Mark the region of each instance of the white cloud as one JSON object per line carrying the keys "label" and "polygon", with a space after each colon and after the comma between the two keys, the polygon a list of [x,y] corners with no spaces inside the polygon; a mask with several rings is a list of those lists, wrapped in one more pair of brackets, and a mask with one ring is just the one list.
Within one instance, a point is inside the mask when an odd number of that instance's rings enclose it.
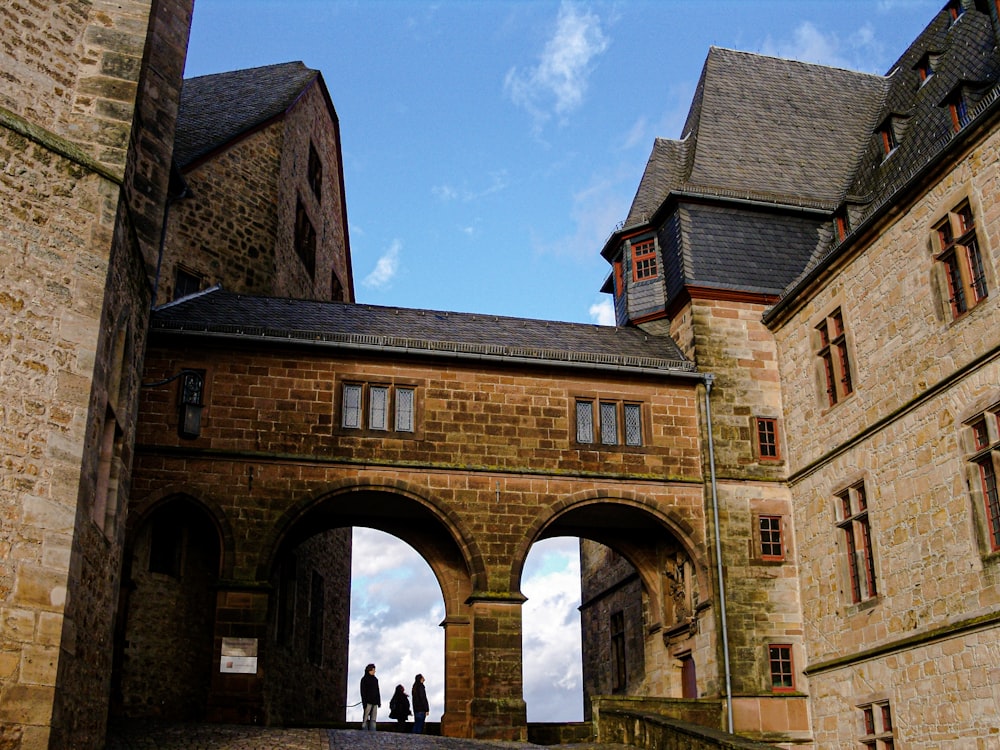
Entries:
{"label": "white cloud", "polygon": [[363,279],[362,283],[366,288],[381,289],[389,285],[397,273],[399,264],[399,257],[402,244],[398,239],[392,242],[388,250],[380,257],[372,271]]}
{"label": "white cloud", "polygon": [[431,710],[429,720],[438,721],[443,710],[444,678],[444,630],[438,625],[444,618],[444,603],[436,579],[426,562],[408,545],[389,535],[369,529],[355,528],[353,535],[351,611],[347,701],[349,721],[361,721],[361,708],[352,705],[359,701],[359,683],[366,663],[376,663],[383,704],[379,719],[388,721],[388,702],[396,684],[403,684],[408,695],[417,672],[424,675]]}
{"label": "white cloud", "polygon": [[447,184],[433,187],[431,191],[434,196],[443,201],[447,202],[457,200],[465,202],[471,202],[502,191],[508,186],[507,170],[503,169],[489,173],[490,180],[489,184],[476,190],[465,188],[457,188]]}
{"label": "white cloud", "polygon": [[884,46],[877,38],[873,26],[867,22],[844,39],[832,32],[825,34],[810,21],[804,21],[795,28],[791,39],[775,40],[769,37],[762,43],[761,52],[767,55],[842,68],[877,73],[885,73],[880,68],[884,53]]}
{"label": "white cloud", "polygon": [[604,299],[591,305],[588,312],[591,318],[596,324],[606,326],[615,326],[616,320],[614,306],[610,299]]}
{"label": "white cloud", "polygon": [[558,538],[539,542],[533,547],[526,562],[521,588],[527,599],[522,612],[524,693],[529,721],[582,721],[582,659],[579,608],[580,602],[579,541],[575,538]]}
{"label": "white cloud", "polygon": [[564,0],[560,7],[554,35],[547,43],[537,66],[527,70],[511,68],[505,77],[504,88],[513,103],[527,110],[533,117],[537,131],[554,115],[564,117],[582,103],[595,58],[607,49],[609,42],[602,30],[600,20],[596,14],[579,8],[568,0]]}
{"label": "white cloud", "polygon": [[[360,723],[361,709],[352,705],[359,701],[358,688],[365,664],[376,662],[383,702],[382,719],[388,719],[388,700],[397,684],[403,684],[408,694],[416,673],[424,674],[431,709],[429,720],[438,721],[444,708],[444,630],[438,625],[444,618],[444,604],[438,584],[427,563],[411,547],[392,536],[371,529],[355,528],[353,534],[352,588],[347,706],[347,720]],[[528,556],[522,578],[522,591],[528,598],[523,610],[523,679],[529,721],[561,721],[582,720],[582,677],[579,616],[580,592],[578,539],[562,538],[538,542]]]}

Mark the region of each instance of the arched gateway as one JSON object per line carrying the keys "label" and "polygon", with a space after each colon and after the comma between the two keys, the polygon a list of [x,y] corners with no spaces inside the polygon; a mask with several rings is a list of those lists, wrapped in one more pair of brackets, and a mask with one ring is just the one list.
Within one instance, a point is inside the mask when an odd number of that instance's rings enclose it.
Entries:
{"label": "arched gateway", "polygon": [[[521,568],[533,542],[550,536],[573,535],[607,545],[625,557],[637,571],[646,600],[646,642],[663,653],[647,663],[668,662],[669,640],[657,635],[682,620],[688,625],[686,651],[709,655],[716,651],[707,532],[707,458],[698,429],[703,383],[669,338],[597,326],[240,296],[216,289],[155,311],[144,380],[156,385],[179,373],[195,373],[201,389],[197,432],[185,428],[185,378],[143,390],[131,502],[134,539],[146,539],[135,530],[156,520],[144,509],[178,486],[223,529],[215,600],[213,664],[204,709],[206,718],[279,722],[326,719],[344,693],[349,560],[344,534],[352,525],[381,529],[407,542],[425,558],[441,585],[445,608],[445,735],[526,739],[526,722],[521,679]],[[715,660],[697,673],[704,693],[718,689]],[[677,608],[677,560],[688,575],[687,605]],[[135,635],[123,642],[123,685],[131,684],[129,649],[142,639]],[[132,548],[133,578],[142,562]]]}

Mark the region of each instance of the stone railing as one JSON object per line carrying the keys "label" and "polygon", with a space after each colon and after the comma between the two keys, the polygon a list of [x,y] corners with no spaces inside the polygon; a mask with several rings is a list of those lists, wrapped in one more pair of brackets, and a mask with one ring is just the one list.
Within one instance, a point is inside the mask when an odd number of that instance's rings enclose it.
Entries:
{"label": "stone railing", "polygon": [[593,720],[596,742],[601,743],[615,743],[654,750],[774,750],[774,746],[733,735],[722,730],[724,710],[724,702],[717,700],[690,700],[647,698],[615,698],[595,697],[592,701]]}

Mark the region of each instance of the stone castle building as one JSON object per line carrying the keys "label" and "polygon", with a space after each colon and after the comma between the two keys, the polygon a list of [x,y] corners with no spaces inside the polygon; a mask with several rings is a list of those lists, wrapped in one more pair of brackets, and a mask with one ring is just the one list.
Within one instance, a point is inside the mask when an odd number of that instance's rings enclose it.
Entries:
{"label": "stone castle building", "polygon": [[521,675],[521,568],[534,541],[564,535],[581,537],[585,689],[599,735],[615,740],[623,716],[657,713],[789,747],[989,747],[1000,725],[1000,676],[996,672],[1000,544],[997,272],[1000,267],[997,140],[1000,16],[993,0],[949,1],[885,77],[712,48],[680,140],[657,139],[629,214],[603,247],[619,326],[608,327],[358,304],[354,301],[338,119],[320,74],[296,62],[181,81],[192,6],[183,0],[21,6],[4,11],[25,41],[6,42],[0,83],[2,254],[0,550],[0,748],[101,748],[109,718],[291,723],[334,720],[345,693],[351,526],[377,527],[410,543],[435,571],[445,603],[445,705],[440,728],[451,736],[526,738]]}

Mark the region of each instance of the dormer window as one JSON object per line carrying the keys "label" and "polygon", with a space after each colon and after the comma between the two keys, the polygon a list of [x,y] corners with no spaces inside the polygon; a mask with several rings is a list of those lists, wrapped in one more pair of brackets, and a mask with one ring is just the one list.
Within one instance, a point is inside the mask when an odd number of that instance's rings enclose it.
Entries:
{"label": "dormer window", "polygon": [[943,103],[948,107],[951,117],[954,132],[958,132],[971,122],[971,110],[966,96],[962,87],[957,87]]}
{"label": "dormer window", "polygon": [[961,0],[950,0],[946,8],[949,14],[950,20],[950,24],[953,25],[965,11],[963,6]]}
{"label": "dormer window", "polygon": [[895,149],[898,145],[898,141],[893,117],[886,119],[878,131],[878,135],[882,148],[883,157],[888,157]]}
{"label": "dormer window", "polygon": [[632,245],[633,277],[633,281],[641,281],[654,278],[658,275],[655,248],[655,241],[651,238],[645,240],[633,241]]}
{"label": "dormer window", "polygon": [[922,86],[930,78],[934,75],[936,64],[937,66],[937,56],[927,53],[921,58],[916,67],[920,80]]}
{"label": "dormer window", "polygon": [[845,207],[835,212],[834,219],[834,225],[837,241],[841,242],[845,240],[850,231],[849,216]]}

